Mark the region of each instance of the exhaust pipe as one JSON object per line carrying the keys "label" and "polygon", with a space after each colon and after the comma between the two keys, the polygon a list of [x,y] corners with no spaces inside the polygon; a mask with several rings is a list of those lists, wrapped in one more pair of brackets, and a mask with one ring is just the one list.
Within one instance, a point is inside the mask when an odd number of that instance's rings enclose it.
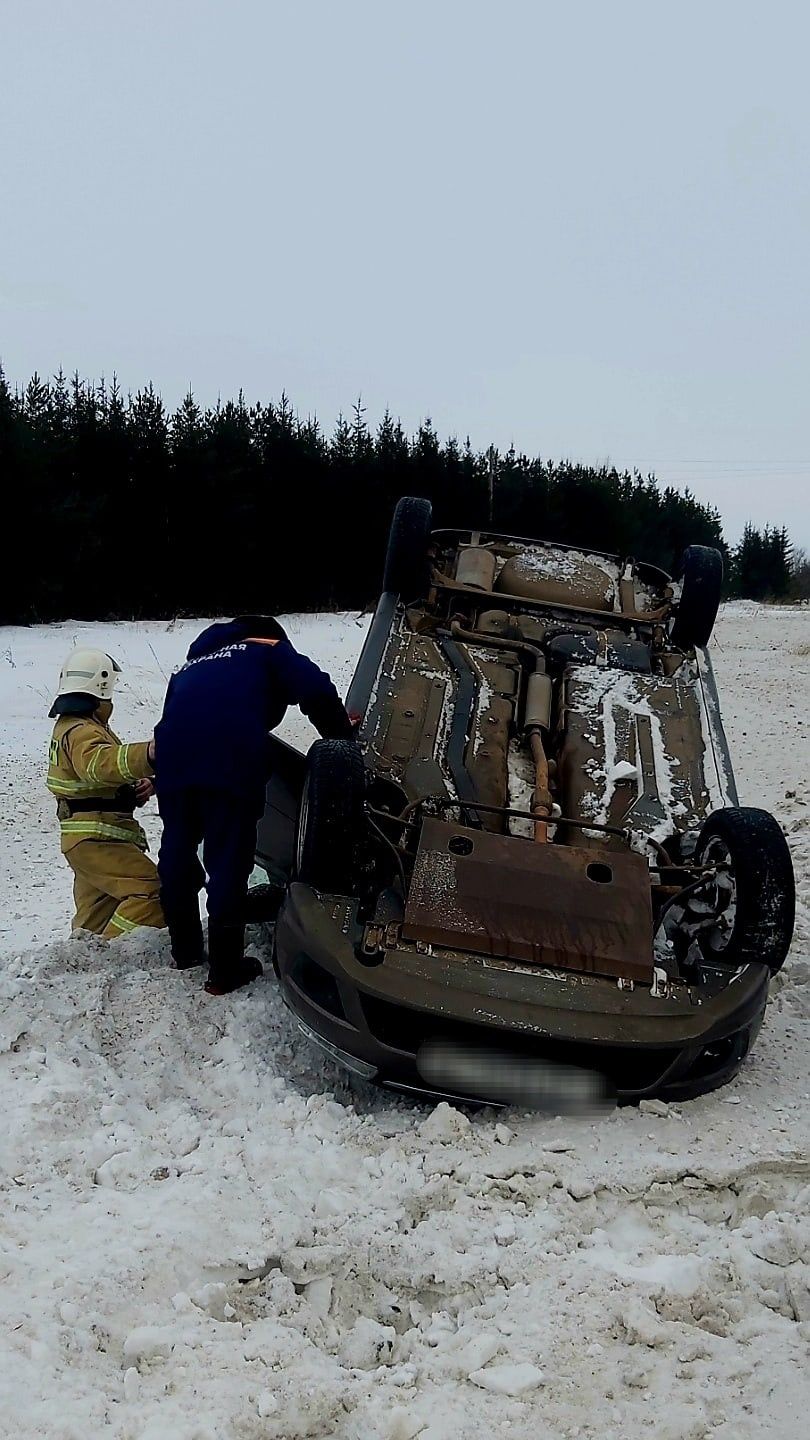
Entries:
{"label": "exhaust pipe", "polygon": [[534,838],[537,843],[546,843],[548,839],[548,825],[553,813],[553,802],[549,787],[549,768],[541,732],[551,730],[552,698],[552,681],[545,669],[545,658],[538,646],[523,641],[491,636],[478,631],[465,629],[457,620],[452,620],[450,627],[453,638],[464,643],[472,643],[492,648],[528,653],[532,656],[535,668],[528,678],[523,721],[523,737],[529,745],[535,766],[535,788],[530,809],[536,817]]}

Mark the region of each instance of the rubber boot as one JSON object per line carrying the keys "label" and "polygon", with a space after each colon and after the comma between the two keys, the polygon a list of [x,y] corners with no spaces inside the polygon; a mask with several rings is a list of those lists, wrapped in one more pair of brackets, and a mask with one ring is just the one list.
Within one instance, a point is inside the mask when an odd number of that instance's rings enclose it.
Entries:
{"label": "rubber boot", "polygon": [[248,984],[263,975],[263,967],[256,958],[244,955],[244,924],[231,924],[209,920],[208,944],[210,968],[205,990],[211,995],[220,996],[228,994]]}
{"label": "rubber boot", "polygon": [[166,916],[170,938],[172,955],[175,968],[179,970],[185,970],[202,965],[206,959],[203,932],[195,896],[194,904],[185,913],[172,915],[170,911]]}

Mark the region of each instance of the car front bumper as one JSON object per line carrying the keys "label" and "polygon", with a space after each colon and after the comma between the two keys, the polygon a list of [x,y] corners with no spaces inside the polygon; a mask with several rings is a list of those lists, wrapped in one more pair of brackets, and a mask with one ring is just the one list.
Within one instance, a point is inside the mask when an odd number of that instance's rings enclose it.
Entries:
{"label": "car front bumper", "polygon": [[[306,1033],[349,1069],[388,1085],[429,1094],[438,1093],[419,1070],[421,1047],[438,1039],[553,1065],[573,1066],[602,1075],[620,1102],[644,1098],[685,1099],[723,1085],[738,1071],[760,1028],[767,1000],[769,975],[765,966],[751,964],[730,976],[694,986],[628,986],[591,975],[546,969],[455,951],[399,944],[371,960],[361,958],[362,925],[357,922],[355,902],[343,897],[322,896],[298,882],[290,887],[276,925],[276,959],[283,996]],[[464,1093],[466,1098],[487,1102],[492,1094]]]}

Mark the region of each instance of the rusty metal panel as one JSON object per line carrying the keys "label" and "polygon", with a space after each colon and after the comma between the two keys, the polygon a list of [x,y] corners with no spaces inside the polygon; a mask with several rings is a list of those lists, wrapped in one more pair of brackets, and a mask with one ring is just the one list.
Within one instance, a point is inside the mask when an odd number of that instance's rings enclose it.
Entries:
{"label": "rusty metal panel", "polygon": [[632,852],[600,853],[571,846],[538,845],[526,840],[468,829],[432,818],[424,820],[402,931],[404,939],[526,962],[648,982],[652,979],[652,920],[649,872],[644,858]]}

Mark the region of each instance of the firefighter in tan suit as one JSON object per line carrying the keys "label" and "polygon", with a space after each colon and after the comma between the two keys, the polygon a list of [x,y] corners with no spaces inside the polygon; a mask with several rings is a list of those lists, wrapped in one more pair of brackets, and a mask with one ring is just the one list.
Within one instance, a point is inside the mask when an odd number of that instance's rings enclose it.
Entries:
{"label": "firefighter in tan suit", "polygon": [[120,666],[106,653],[91,649],[76,649],[62,666],[58,694],[50,713],[56,721],[50,746],[47,786],[57,799],[62,851],[73,872],[76,913],[71,926],[114,939],[140,926],[163,927],[165,923],[160,903],[160,884],[155,864],[148,858],[146,836],[132,813],[152,795],[154,741],[123,745],[109,727],[113,689]]}

